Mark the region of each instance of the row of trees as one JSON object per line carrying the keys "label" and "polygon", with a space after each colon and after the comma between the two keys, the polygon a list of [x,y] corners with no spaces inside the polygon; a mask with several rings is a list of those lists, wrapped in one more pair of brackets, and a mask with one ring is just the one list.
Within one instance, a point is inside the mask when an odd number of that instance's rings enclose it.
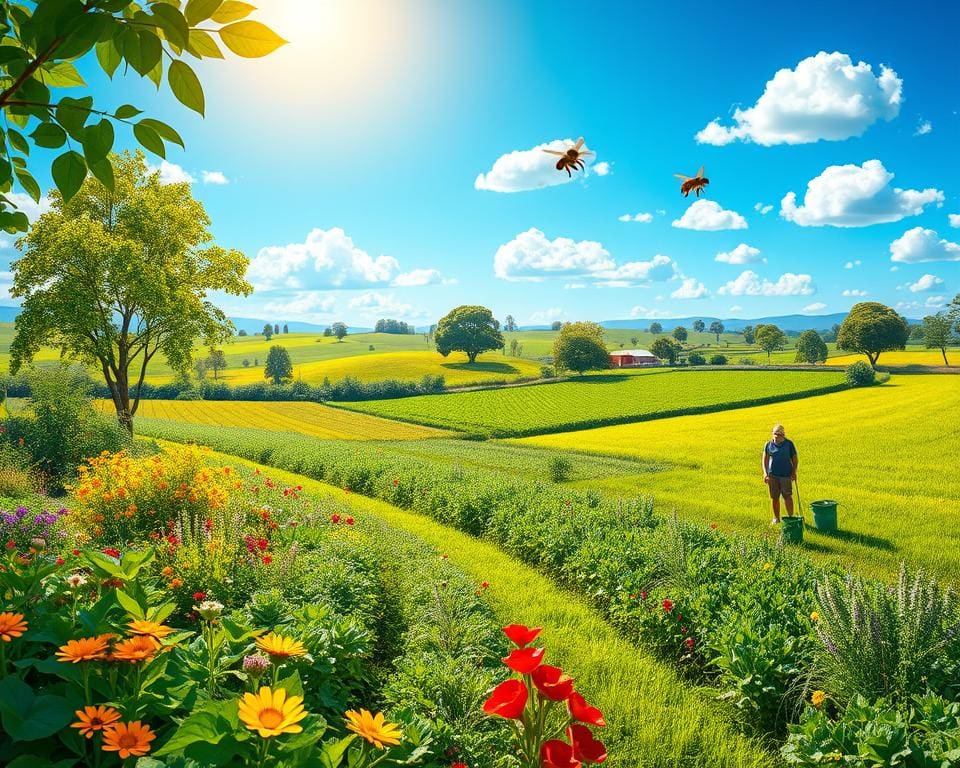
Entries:
{"label": "row of trees", "polygon": [[380,319],[375,323],[374,332],[379,333],[400,334],[407,335],[417,333],[414,326],[405,322],[392,319]]}

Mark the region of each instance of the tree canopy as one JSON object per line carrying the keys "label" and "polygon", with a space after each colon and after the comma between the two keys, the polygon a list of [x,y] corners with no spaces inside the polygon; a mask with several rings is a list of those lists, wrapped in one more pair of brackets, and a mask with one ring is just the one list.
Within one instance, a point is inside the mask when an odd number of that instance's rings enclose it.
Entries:
{"label": "tree canopy", "polygon": [[478,305],[463,305],[453,309],[439,321],[434,337],[437,350],[445,357],[452,351],[462,351],[466,353],[470,363],[475,362],[477,355],[485,351],[504,348],[505,342],[499,328],[499,323],[493,316],[491,310]]}
{"label": "tree canopy", "polygon": [[755,341],[760,348],[768,354],[768,363],[770,362],[771,352],[784,349],[787,342],[787,338],[783,331],[777,326],[773,324],[759,324],[754,331]]}
{"label": "tree canopy", "polygon": [[682,348],[677,342],[668,337],[663,337],[655,340],[651,348],[651,352],[659,359],[668,361],[671,365],[675,363]]}
{"label": "tree canopy", "polygon": [[[90,95],[80,95],[87,85],[74,62],[91,60],[112,79],[119,68],[150,79],[159,90],[165,82],[177,100],[203,116],[206,101],[199,77],[184,59],[224,58],[220,43],[240,57],[254,58],[267,55],[286,42],[261,23],[245,18],[256,8],[246,3],[218,0],[188,0],[181,10],[178,0],[161,0],[148,5],[132,0],[44,0],[35,4],[0,3],[0,110],[5,118],[0,129],[0,229],[9,232],[27,231],[29,221],[7,194],[16,186],[38,202],[42,192],[30,169],[36,170],[39,155],[30,156],[31,146],[49,151],[68,147],[52,160],[51,171],[54,182],[66,202],[78,193],[89,170],[107,189],[113,189],[116,178],[111,156],[117,126],[131,130],[136,143],[163,159],[168,143],[184,146],[178,131],[161,121],[147,117],[134,105],[123,104],[103,110]],[[54,97],[54,92],[69,88],[76,89],[76,96]]]}
{"label": "tree canopy", "polygon": [[661,323],[657,322],[653,322],[649,327],[650,333],[656,335],[661,333],[663,329]]}
{"label": "tree canopy", "polygon": [[224,313],[207,299],[212,290],[247,296],[253,289],[244,276],[249,261],[242,252],[211,245],[210,221],[201,203],[192,197],[189,183],[160,184],[159,172],[148,173],[142,152],[111,158],[116,174],[113,190],[89,177],[69,203],[56,191],[51,192],[52,210],[40,216],[29,233],[17,242],[24,255],[12,264],[14,278],[10,296],[23,300],[11,349],[11,369],[14,373],[44,346],[59,347],[63,356],[97,366],[102,372],[120,421],[130,432],[148,363],[159,353],[176,372],[188,372],[195,340],[213,347],[230,339],[234,328]]}
{"label": "tree canopy", "polygon": [[265,365],[265,378],[272,380],[274,384],[279,385],[293,378],[293,365],[288,351],[283,347],[279,345],[273,345],[269,350]]}
{"label": "tree canopy", "polygon": [[555,367],[560,370],[571,370],[581,374],[588,370],[600,370],[609,368],[609,355],[603,339],[604,331],[600,325],[592,322],[577,322],[567,324],[562,328],[553,345],[553,354]]}
{"label": "tree canopy", "polygon": [[755,330],[752,325],[748,325],[743,328],[742,333],[744,337],[745,343],[749,344],[753,344],[755,341]]}
{"label": "tree canopy", "polygon": [[725,327],[723,323],[719,321],[712,321],[709,329],[711,333],[715,334],[717,342],[718,344],[720,339],[720,335],[724,333]]}
{"label": "tree canopy", "polygon": [[695,332],[701,333],[705,330],[706,326],[703,320],[698,319],[693,322],[692,327]]}
{"label": "tree canopy", "polygon": [[951,333],[953,322],[946,313],[939,313],[931,316],[924,317],[921,325],[924,343],[927,348],[935,348],[940,350],[946,366],[950,366],[946,352],[946,347],[958,340],[953,337]]}
{"label": "tree canopy", "polygon": [[828,354],[828,349],[820,334],[813,330],[807,330],[800,334],[796,346],[797,350],[795,358],[795,362],[805,362],[811,364],[821,363],[826,361]]}
{"label": "tree canopy", "polygon": [[334,322],[331,326],[332,335],[336,337],[339,343],[348,335],[348,328],[345,322]]}
{"label": "tree canopy", "polygon": [[674,328],[672,333],[673,337],[678,341],[682,342],[687,340],[688,336],[688,330],[683,326],[678,326]]}
{"label": "tree canopy", "polygon": [[875,366],[880,354],[885,351],[900,350],[904,349],[909,336],[909,329],[905,320],[891,308],[878,302],[862,302],[853,306],[841,325],[837,337],[837,347],[843,350],[866,354],[871,366]]}

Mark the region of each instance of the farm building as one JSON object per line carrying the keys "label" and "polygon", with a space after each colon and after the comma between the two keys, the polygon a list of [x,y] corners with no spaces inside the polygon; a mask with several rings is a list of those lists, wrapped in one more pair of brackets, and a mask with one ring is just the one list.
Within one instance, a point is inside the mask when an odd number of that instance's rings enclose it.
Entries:
{"label": "farm building", "polygon": [[622,350],[610,353],[610,365],[614,368],[641,366],[659,365],[659,359],[649,351],[640,349],[633,350]]}

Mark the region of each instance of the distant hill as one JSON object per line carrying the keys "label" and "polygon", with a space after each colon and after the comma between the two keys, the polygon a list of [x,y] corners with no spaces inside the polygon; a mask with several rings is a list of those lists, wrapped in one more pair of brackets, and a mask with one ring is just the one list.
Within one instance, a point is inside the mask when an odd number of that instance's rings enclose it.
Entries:
{"label": "distant hill", "polygon": [[825,315],[804,315],[798,314],[747,319],[704,316],[692,316],[680,318],[650,318],[601,321],[601,326],[609,328],[640,328],[647,327],[653,322],[659,322],[664,329],[669,331],[678,326],[684,326],[689,330],[695,320],[702,320],[708,328],[713,321],[720,320],[727,331],[741,331],[746,325],[773,324],[785,331],[801,331],[810,329],[819,330],[830,329],[833,325],[842,323],[848,313],[844,312]]}
{"label": "distant hill", "polygon": [[[285,322],[280,319],[272,320],[236,317],[229,318],[238,330],[244,330],[250,334],[260,333],[267,322],[278,324],[282,327]],[[322,333],[327,326],[297,321],[285,321],[290,332]],[[373,328],[348,326],[348,333],[352,334],[372,332]]]}

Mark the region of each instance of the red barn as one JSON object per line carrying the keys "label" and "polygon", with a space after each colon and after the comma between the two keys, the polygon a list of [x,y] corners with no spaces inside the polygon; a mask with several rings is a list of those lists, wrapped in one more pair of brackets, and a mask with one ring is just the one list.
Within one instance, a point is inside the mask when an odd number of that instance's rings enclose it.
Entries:
{"label": "red barn", "polygon": [[621,350],[610,353],[610,365],[614,368],[660,365],[659,359],[649,351],[640,349],[633,350]]}

